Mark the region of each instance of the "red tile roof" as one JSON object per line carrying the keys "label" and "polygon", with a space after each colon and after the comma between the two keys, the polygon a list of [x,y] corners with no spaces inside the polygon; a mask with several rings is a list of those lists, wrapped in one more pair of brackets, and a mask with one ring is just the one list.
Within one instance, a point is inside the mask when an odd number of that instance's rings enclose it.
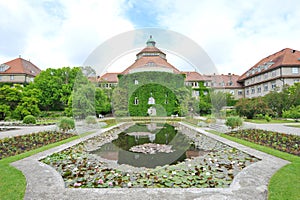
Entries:
{"label": "red tile roof", "polygon": [[188,72],[182,72],[180,73],[185,74],[186,78],[185,77],[185,81],[203,81],[207,80],[207,77],[204,76],[198,73],[199,72],[191,71],[192,72],[186,71]]}
{"label": "red tile roof", "polygon": [[238,82],[239,76],[239,75],[230,74],[226,75],[220,74],[222,75],[213,75],[209,76],[211,77],[210,79],[213,83],[214,85],[211,87],[216,88],[240,88],[244,87]]}
{"label": "red tile roof", "polygon": [[[143,56],[135,61],[134,63],[122,72],[122,74],[127,74],[131,72],[129,71],[145,68],[158,67],[163,69],[164,68],[173,72],[179,74],[180,72],[179,70],[169,63],[168,63],[166,59],[162,58],[159,56]],[[153,63],[153,66],[147,66],[148,63]]]}
{"label": "red tile roof", "polygon": [[105,73],[105,74],[101,76],[98,80],[100,82],[104,82],[117,83],[118,81],[118,75],[121,73]]}
{"label": "red tile roof", "polygon": [[4,71],[0,71],[0,74],[25,74],[34,76],[34,77],[38,75],[39,74],[41,70],[39,68],[29,61],[26,60],[22,58],[17,58],[15,59],[10,61],[3,64],[1,65],[7,65],[8,67],[8,69]]}
{"label": "red tile roof", "polygon": [[286,48],[269,56],[261,60],[242,75],[240,76],[239,81],[243,81],[244,79],[249,78],[273,69],[277,68],[281,66],[292,66],[296,65],[299,66],[300,64],[300,51],[295,50],[288,48]]}

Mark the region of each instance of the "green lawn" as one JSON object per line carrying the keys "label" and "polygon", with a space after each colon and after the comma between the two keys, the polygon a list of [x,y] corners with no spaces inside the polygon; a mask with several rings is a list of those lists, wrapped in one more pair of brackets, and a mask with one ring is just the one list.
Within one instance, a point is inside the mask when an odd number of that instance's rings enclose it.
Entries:
{"label": "green lawn", "polygon": [[59,142],[50,144],[46,146],[33,150],[14,156],[10,157],[0,160],[0,199],[2,200],[23,199],[26,187],[26,180],[23,174],[18,170],[10,165],[10,163],[17,161],[35,154],[46,150],[69,142],[84,136],[85,135],[89,134],[91,133],[87,133],[79,136],[75,136]]}
{"label": "green lawn", "polygon": [[296,156],[276,150],[250,142],[223,134],[215,131],[208,131],[218,135],[225,138],[244,145],[258,150],[272,155],[289,161],[292,163],[285,166],[276,172],[272,177],[269,184],[268,189],[269,189],[268,198],[270,200],[300,200],[300,157]]}
{"label": "green lawn", "polygon": [[264,119],[246,119],[243,121],[248,122],[262,124],[266,124],[271,123],[269,124],[278,123],[295,123],[295,121],[280,119],[273,119],[269,122],[268,122]]}

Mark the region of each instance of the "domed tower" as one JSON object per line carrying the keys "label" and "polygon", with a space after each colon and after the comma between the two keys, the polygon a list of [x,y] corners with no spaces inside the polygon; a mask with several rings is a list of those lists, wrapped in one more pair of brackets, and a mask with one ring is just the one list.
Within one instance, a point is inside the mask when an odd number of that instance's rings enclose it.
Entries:
{"label": "domed tower", "polygon": [[173,73],[179,74],[180,72],[179,70],[174,67],[174,66],[167,62],[166,55],[166,54],[156,47],[156,43],[152,36],[151,34],[150,37],[147,41],[146,44],[147,46],[141,51],[136,55],[136,59],[134,63],[121,73],[124,74],[128,74],[137,72],[152,71],[157,71]]}

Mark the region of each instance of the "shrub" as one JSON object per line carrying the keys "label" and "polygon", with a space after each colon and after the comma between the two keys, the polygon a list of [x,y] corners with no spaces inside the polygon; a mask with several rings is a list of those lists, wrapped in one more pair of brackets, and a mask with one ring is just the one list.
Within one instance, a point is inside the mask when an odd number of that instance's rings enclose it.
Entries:
{"label": "shrub", "polygon": [[255,117],[257,119],[265,119],[265,118],[263,114],[256,114]]}
{"label": "shrub", "polygon": [[32,115],[28,115],[24,117],[23,122],[25,124],[36,124],[36,118]]}
{"label": "shrub", "polygon": [[226,120],[225,125],[230,128],[232,129],[242,126],[243,122],[242,118],[241,118],[237,116],[233,116],[226,118]]}
{"label": "shrub", "polygon": [[88,124],[96,124],[97,122],[96,117],[94,116],[88,116],[85,118],[85,122]]}
{"label": "shrub", "polygon": [[291,118],[296,120],[296,122],[299,118],[300,120],[300,105],[296,106],[298,107],[292,107],[292,108],[288,110],[283,112],[283,117],[286,118]]}
{"label": "shrub", "polygon": [[265,119],[268,123],[269,122],[273,119],[268,115],[265,115]]}
{"label": "shrub", "polygon": [[216,123],[216,118],[212,117],[209,117],[204,121],[209,124],[214,123]]}
{"label": "shrub", "polygon": [[67,131],[75,128],[75,121],[72,119],[67,117],[63,117],[59,122],[58,126],[60,130],[61,129],[63,131]]}

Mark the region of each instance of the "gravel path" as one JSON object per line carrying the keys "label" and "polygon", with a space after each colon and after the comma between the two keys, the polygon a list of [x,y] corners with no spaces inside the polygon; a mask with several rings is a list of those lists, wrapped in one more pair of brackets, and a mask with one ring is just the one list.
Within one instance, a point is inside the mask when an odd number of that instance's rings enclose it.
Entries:
{"label": "gravel path", "polygon": [[0,139],[7,137],[13,137],[19,135],[24,135],[33,133],[43,131],[50,130],[54,130],[58,127],[55,125],[48,125],[44,126],[0,126],[0,128],[14,128],[13,130],[1,131],[0,132]]}
{"label": "gravel path", "polygon": [[277,132],[289,134],[298,135],[300,136],[300,128],[290,127],[289,127],[285,125],[290,125],[294,123],[290,123],[282,124],[284,123],[272,124],[257,124],[248,122],[244,122],[244,123],[246,127],[266,130]]}

